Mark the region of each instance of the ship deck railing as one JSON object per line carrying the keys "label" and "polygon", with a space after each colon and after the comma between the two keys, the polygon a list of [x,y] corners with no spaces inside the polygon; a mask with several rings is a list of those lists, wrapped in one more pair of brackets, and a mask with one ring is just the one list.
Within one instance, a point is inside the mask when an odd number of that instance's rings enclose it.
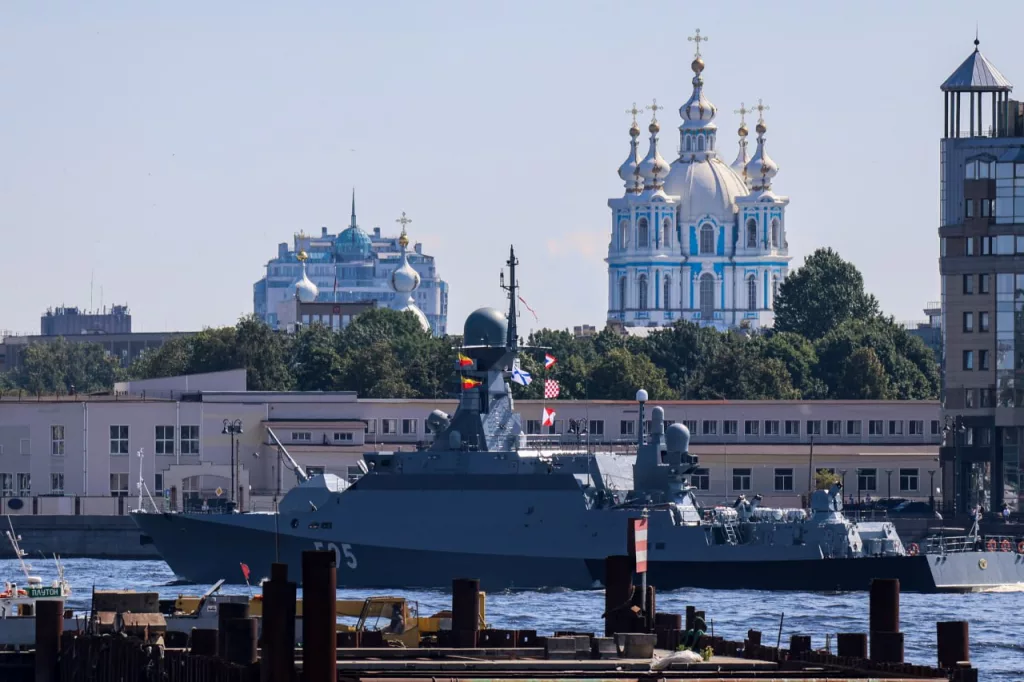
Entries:
{"label": "ship deck railing", "polygon": [[924,549],[925,553],[938,554],[971,552],[976,550],[1019,551],[1018,542],[1012,536],[988,535],[984,536],[943,536],[926,538]]}

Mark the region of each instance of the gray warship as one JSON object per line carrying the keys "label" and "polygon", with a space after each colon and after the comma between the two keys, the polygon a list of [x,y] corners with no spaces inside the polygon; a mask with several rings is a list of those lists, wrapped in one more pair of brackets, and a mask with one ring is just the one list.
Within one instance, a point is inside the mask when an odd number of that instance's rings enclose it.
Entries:
{"label": "gray warship", "polygon": [[351,485],[330,473],[310,477],[291,459],[299,483],[283,497],[276,513],[132,513],[145,542],[152,542],[178,578],[205,584],[236,575],[242,562],[257,576],[269,575],[271,562],[288,563],[290,575],[301,576],[301,553],[312,548],[336,552],[338,586],[353,588],[449,588],[454,577],[473,576],[488,590],[550,588],[590,589],[602,585],[605,556],[626,553],[628,520],[648,517],[648,581],[662,590],[687,588],[836,591],[868,590],[872,578],[898,578],[905,592],[971,591],[1007,585],[1024,585],[1024,553],[980,550],[977,538],[937,538],[920,547],[903,544],[890,522],[857,522],[843,514],[841,485],[812,493],[808,509],[765,509],[757,497],[715,507],[702,506],[687,481],[699,462],[689,451],[689,433],[683,424],[666,424],[662,407],[651,408],[649,435],[644,435],[645,392],[638,392],[637,455],[530,449],[507,382],[518,353],[516,259],[510,248],[507,314],[492,308],[477,309],[466,319],[461,354],[471,359],[454,415],[435,410],[427,419],[435,436],[430,446],[413,452],[372,452],[364,455],[365,473]]}

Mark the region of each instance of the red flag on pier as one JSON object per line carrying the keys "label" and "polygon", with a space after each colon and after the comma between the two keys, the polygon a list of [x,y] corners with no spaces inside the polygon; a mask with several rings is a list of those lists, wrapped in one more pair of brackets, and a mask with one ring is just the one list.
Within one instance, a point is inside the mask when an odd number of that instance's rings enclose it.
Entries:
{"label": "red flag on pier", "polygon": [[246,563],[240,563],[241,570],[244,577],[248,584],[250,577],[250,570]]}

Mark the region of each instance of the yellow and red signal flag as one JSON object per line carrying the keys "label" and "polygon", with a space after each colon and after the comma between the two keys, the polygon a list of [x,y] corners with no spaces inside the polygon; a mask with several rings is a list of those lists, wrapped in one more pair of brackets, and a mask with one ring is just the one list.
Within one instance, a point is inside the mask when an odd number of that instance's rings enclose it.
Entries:
{"label": "yellow and red signal flag", "polygon": [[462,377],[461,382],[462,387],[465,391],[482,385],[481,381],[468,377]]}

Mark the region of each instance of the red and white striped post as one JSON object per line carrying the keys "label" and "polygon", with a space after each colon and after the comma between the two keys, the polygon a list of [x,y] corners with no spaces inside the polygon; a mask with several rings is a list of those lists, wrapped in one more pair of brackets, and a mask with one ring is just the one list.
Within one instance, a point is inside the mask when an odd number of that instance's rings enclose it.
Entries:
{"label": "red and white striped post", "polygon": [[648,510],[645,508],[641,519],[630,519],[630,529],[632,538],[630,550],[635,560],[635,570],[641,577],[641,608],[646,617],[647,606],[646,602],[647,594],[647,560],[648,538]]}

